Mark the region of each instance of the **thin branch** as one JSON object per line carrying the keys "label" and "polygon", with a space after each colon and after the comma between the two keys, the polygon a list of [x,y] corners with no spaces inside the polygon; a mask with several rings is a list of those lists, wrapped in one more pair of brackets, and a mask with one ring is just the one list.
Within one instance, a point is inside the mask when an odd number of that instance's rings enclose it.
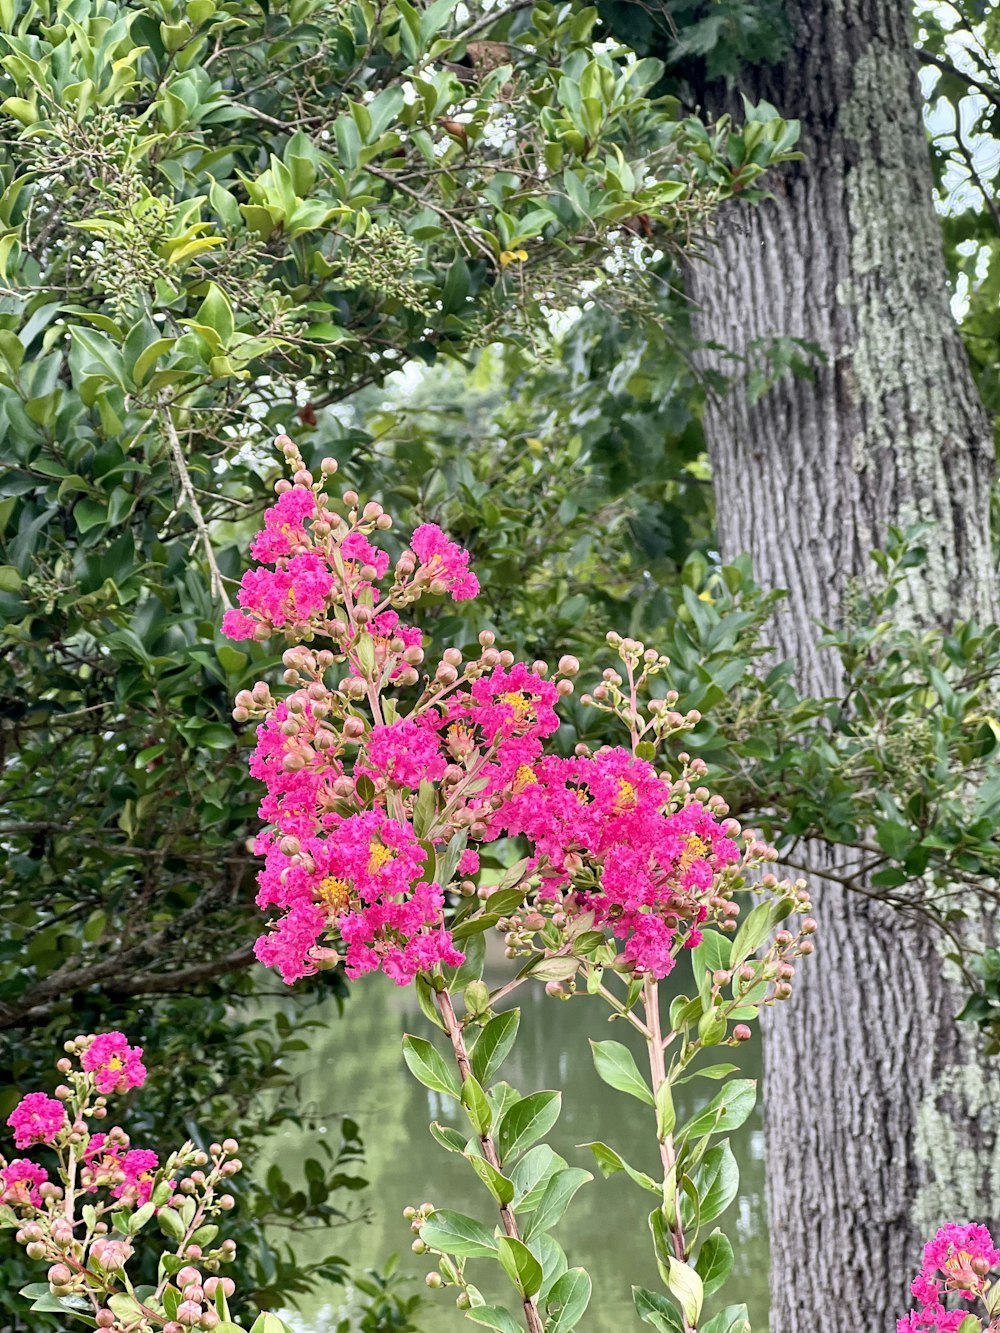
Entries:
{"label": "thin branch", "polygon": [[158,409],[178,475],[182,495],[190,505],[191,515],[206,557],[210,573],[210,584],[213,597],[222,601],[228,610],[232,604],[225,589],[221,573],[218,567],[207,526],[188,469],[175,424],[169,410],[161,403]]}
{"label": "thin branch", "polygon": [[918,47],[918,56],[924,61],[966,82],[980,92],[995,106],[1000,108],[1000,90],[959,68],[946,58],[935,54]]}
{"label": "thin branch", "polygon": [[476,231],[456,217],[448,210],[424,197],[417,191],[406,185],[393,174],[376,167],[369,163],[363,170],[390,184],[401,192],[442,217],[452,228],[460,238],[464,236],[487,257],[491,264],[495,264],[497,258]]}

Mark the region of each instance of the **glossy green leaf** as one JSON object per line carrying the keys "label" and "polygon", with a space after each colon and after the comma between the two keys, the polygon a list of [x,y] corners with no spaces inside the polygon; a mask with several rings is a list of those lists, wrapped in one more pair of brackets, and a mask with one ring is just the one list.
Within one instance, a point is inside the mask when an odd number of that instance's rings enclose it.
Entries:
{"label": "glossy green leaf", "polygon": [[451,1210],[438,1210],[421,1226],[420,1237],[430,1248],[462,1258],[471,1257],[496,1257],[497,1243],[484,1226],[473,1218]]}
{"label": "glossy green leaf", "polygon": [[513,1104],[505,1113],[500,1123],[497,1138],[497,1147],[501,1162],[506,1163],[523,1152],[551,1129],[558,1119],[561,1108],[561,1094],[556,1091],[541,1091],[530,1095]]}
{"label": "glossy green leaf", "polygon": [[520,1010],[515,1009],[496,1015],[483,1027],[470,1053],[470,1061],[473,1073],[484,1087],[492,1081],[512,1047],[516,1038],[520,1017]]}
{"label": "glossy green leaf", "polygon": [[457,1070],[448,1064],[444,1058],[430,1042],[422,1038],[406,1035],[403,1039],[403,1049],[404,1059],[409,1069],[420,1082],[432,1090],[449,1095],[457,1099],[461,1099],[461,1084]]}
{"label": "glossy green leaf", "polygon": [[677,1137],[691,1141],[709,1133],[728,1132],[741,1126],[752,1112],[756,1103],[757,1091],[756,1080],[738,1079],[730,1082],[711,1100],[706,1108],[691,1119],[678,1131]]}
{"label": "glossy green leaf", "polygon": [[596,1141],[580,1145],[590,1149],[603,1176],[607,1178],[618,1172],[625,1172],[633,1181],[657,1196],[661,1195],[661,1186],[649,1175],[634,1168],[616,1151],[603,1142]]}
{"label": "glossy green leaf", "polygon": [[634,1306],[641,1320],[658,1330],[658,1333],[684,1333],[683,1324],[679,1312],[667,1298],[660,1294],[639,1286],[632,1286],[632,1293]]}
{"label": "glossy green leaf", "polygon": [[596,1071],[605,1083],[650,1105],[654,1105],[652,1093],[646,1081],[642,1076],[630,1051],[620,1043],[611,1041],[600,1042],[590,1041]]}
{"label": "glossy green leaf", "polygon": [[488,1102],[481,1086],[475,1076],[469,1076],[461,1086],[461,1101],[476,1132],[481,1136],[488,1135],[492,1124],[492,1113]]}
{"label": "glossy green leaf", "polygon": [[541,1288],[543,1277],[542,1266],[524,1243],[511,1237],[502,1236],[497,1242],[497,1251],[500,1264],[523,1298],[533,1296]]}
{"label": "glossy green leaf", "polygon": [[577,1325],[588,1308],[592,1292],[591,1278],[583,1268],[573,1268],[564,1273],[552,1286],[546,1295],[544,1304],[547,1316],[546,1333],[567,1333]]}
{"label": "glossy green leaf", "polygon": [[577,1190],[593,1179],[592,1174],[579,1168],[568,1168],[555,1173],[550,1177],[537,1207],[529,1216],[522,1232],[525,1241],[557,1225]]}
{"label": "glossy green leaf", "polygon": [[702,1281],[705,1296],[711,1295],[723,1285],[732,1270],[734,1262],[733,1247],[727,1236],[717,1228],[701,1244],[694,1267]]}

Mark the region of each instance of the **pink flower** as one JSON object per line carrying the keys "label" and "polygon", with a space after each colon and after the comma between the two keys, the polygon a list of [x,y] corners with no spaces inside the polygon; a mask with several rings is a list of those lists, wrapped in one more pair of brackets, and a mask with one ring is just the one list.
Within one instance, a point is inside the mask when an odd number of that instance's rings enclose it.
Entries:
{"label": "pink flower", "polygon": [[313,492],[305,487],[295,486],[281,495],[275,504],[266,511],[264,516],[265,528],[257,534],[251,547],[251,553],[254,559],[263,563],[272,563],[281,558],[288,557],[309,546],[309,538],[304,526],[305,519],[315,516],[316,502]]}
{"label": "pink flower", "polygon": [[437,735],[430,729],[406,719],[388,726],[374,726],[368,735],[365,755],[358,765],[358,771],[393,785],[417,789],[422,781],[439,782],[448,762],[441,752]]}
{"label": "pink flower", "polygon": [[153,1151],[141,1149],[135,1149],[127,1152],[120,1163],[124,1178],[112,1191],[114,1197],[122,1198],[128,1195],[128,1201],[140,1206],[146,1203],[151,1196],[156,1172],[158,1167],[158,1157]]}
{"label": "pink flower", "polygon": [[478,580],[468,569],[469,553],[450,541],[436,524],[424,524],[416,529],[411,540],[411,547],[421,563],[414,574],[415,581],[442,584],[441,591],[448,591],[455,601],[467,600],[476,597],[481,589]]}
{"label": "pink flower", "polygon": [[[277,570],[264,569],[248,570],[244,574],[238,595],[239,604],[261,624],[269,628],[304,624],[325,608],[334,583],[333,577],[322,558],[312,551],[291,557]],[[245,638],[245,617],[238,623],[234,615],[227,613],[223,623],[224,632],[236,638]]]}
{"label": "pink flower", "polygon": [[345,562],[360,569],[367,566],[375,569],[377,578],[381,579],[388,568],[390,558],[388,553],[372,545],[361,532],[351,532],[340,543],[340,552]]}
{"label": "pink flower", "polygon": [[47,1172],[27,1159],[15,1159],[8,1164],[0,1168],[0,1204],[16,1207],[32,1206],[37,1208],[41,1206],[39,1186],[48,1180]]}
{"label": "pink flower", "polygon": [[948,1311],[940,1302],[946,1292],[955,1293],[965,1300],[972,1301],[983,1291],[986,1272],[1000,1264],[1000,1251],[994,1246],[992,1237],[987,1227],[976,1224],[946,1224],[925,1247],[921,1270],[911,1285],[911,1293],[922,1306],[897,1322],[897,1333],[955,1333],[968,1314],[967,1310]]}
{"label": "pink flower", "polygon": [[460,856],[458,864],[458,873],[462,876],[468,877],[477,874],[480,868],[480,857],[478,853],[471,849],[466,849]]}
{"label": "pink flower", "polygon": [[148,1073],[142,1062],[142,1048],[130,1046],[122,1033],[115,1031],[96,1036],[81,1058],[81,1065],[85,1072],[94,1073],[97,1090],[104,1095],[123,1092],[143,1086]]}
{"label": "pink flower", "polygon": [[26,1095],[8,1117],[7,1123],[14,1131],[15,1145],[19,1150],[35,1144],[51,1144],[66,1125],[66,1112],[62,1102],[48,1097],[43,1093],[37,1092]]}

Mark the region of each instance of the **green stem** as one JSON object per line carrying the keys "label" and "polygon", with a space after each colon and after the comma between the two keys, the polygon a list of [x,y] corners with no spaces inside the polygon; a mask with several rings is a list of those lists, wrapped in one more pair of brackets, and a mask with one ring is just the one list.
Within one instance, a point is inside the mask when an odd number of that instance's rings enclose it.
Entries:
{"label": "green stem", "polygon": [[[658,983],[648,975],[644,982],[643,995],[647,1034],[647,1047],[654,1102],[661,1087],[666,1080],[665,1057],[665,1045],[662,1037],[659,1006]],[[675,1179],[673,1190],[673,1207],[674,1223],[671,1229],[671,1236],[675,1257],[682,1263],[686,1262],[685,1251],[686,1247],[680,1208],[680,1191]],[[668,1133],[658,1138],[663,1174],[664,1195],[667,1187],[667,1181],[675,1165],[676,1153],[672,1135]],[[695,1329],[682,1312],[684,1333],[696,1333]]]}
{"label": "green stem", "polygon": [[[457,1018],[448,989],[435,991],[436,1002],[453,1049],[461,1080],[463,1084],[472,1076],[470,1063],[464,1040],[462,1027]],[[534,1297],[524,1297],[523,1306],[528,1333],[544,1333],[544,1325]],[[499,1205],[500,1218],[506,1235],[511,1239],[520,1240],[520,1234],[514,1213],[509,1205]],[[501,1171],[501,1162],[491,1135],[487,1134],[479,1136],[484,1157],[497,1171]]]}

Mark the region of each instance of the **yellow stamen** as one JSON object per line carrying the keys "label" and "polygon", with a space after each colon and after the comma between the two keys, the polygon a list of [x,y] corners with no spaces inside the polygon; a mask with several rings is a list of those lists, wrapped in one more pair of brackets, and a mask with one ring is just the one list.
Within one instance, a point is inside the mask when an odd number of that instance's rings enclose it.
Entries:
{"label": "yellow stamen", "polygon": [[680,860],[680,867],[681,873],[686,872],[695,860],[702,859],[709,850],[709,845],[704,839],[696,835],[689,835],[686,840],[686,846]]}
{"label": "yellow stamen", "polygon": [[368,865],[368,872],[371,874],[375,873],[384,865],[394,859],[392,851],[380,843],[372,843],[370,846],[370,857]]}
{"label": "yellow stamen", "polygon": [[342,915],[350,905],[350,889],[348,884],[343,880],[333,876],[328,876],[320,882],[317,891],[321,903],[335,915]]}
{"label": "yellow stamen", "polygon": [[521,691],[503,693],[499,697],[499,701],[512,707],[517,724],[522,727],[534,720],[534,713],[531,699]]}
{"label": "yellow stamen", "polygon": [[613,806],[615,813],[622,813],[635,808],[638,801],[638,794],[633,784],[625,779],[619,778],[619,791]]}
{"label": "yellow stamen", "polygon": [[537,785],[538,780],[531,766],[526,764],[522,764],[517,769],[514,776],[513,788],[516,793],[531,785]]}

